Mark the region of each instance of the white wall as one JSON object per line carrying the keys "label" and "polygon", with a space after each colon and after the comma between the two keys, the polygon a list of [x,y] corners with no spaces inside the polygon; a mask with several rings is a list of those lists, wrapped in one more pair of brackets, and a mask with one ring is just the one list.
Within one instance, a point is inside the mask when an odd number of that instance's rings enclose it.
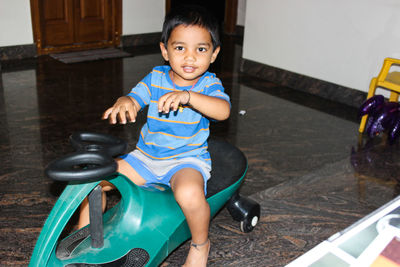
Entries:
{"label": "white wall", "polygon": [[31,21],[30,4],[30,0],[0,0],[0,47],[5,46],[31,44],[33,43],[33,38]]}
{"label": "white wall", "polygon": [[139,34],[144,33],[161,32],[164,18],[165,14],[165,1],[161,0],[123,0],[123,35]]}
{"label": "white wall", "polygon": [[245,21],[246,5],[247,0],[238,0],[237,20],[237,25],[243,26],[245,25]]}
{"label": "white wall", "polygon": [[372,77],[377,75],[385,57],[393,57],[400,58],[400,1],[396,0],[284,0],[247,0],[244,41],[243,57],[258,62],[315,78],[363,91],[368,91],[368,86]]}
{"label": "white wall", "polygon": [[[0,0],[0,47],[29,44],[33,44],[33,36],[31,20],[30,4],[30,0]],[[165,10],[165,2],[158,0],[123,0],[123,35],[157,32],[161,31]]]}

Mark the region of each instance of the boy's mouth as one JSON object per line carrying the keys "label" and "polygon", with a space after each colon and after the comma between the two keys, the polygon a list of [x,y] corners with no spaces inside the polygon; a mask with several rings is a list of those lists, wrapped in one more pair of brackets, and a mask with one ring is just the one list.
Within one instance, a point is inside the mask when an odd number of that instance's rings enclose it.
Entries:
{"label": "boy's mouth", "polygon": [[195,67],[191,66],[183,66],[183,69],[185,73],[192,73],[197,69]]}

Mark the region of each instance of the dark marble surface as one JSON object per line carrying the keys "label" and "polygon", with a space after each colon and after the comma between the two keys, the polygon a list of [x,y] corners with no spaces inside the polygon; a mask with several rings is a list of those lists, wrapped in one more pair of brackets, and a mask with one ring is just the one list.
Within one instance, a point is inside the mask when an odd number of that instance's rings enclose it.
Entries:
{"label": "dark marble surface", "polygon": [[350,88],[336,84],[314,78],[292,72],[245,59],[241,62],[241,71],[250,75],[267,79],[272,82],[311,94],[319,96],[323,98],[332,100],[336,102],[355,107],[359,107],[366,97],[366,93]]}
{"label": "dark marble surface", "polygon": [[121,39],[121,43],[123,47],[141,46],[148,45],[158,44],[161,37],[161,32],[156,32],[154,33],[142,34],[126,35],[122,36]]}
{"label": "dark marble surface", "polygon": [[[12,61],[24,59],[31,59],[37,57],[36,44],[27,44],[25,45],[17,45],[0,47],[0,72],[1,70],[1,61]],[[158,45],[161,36],[161,32],[154,32],[156,33],[139,34],[129,35],[125,35],[121,36],[121,46],[129,50],[134,46],[139,46]]]}
{"label": "dark marble surface", "polygon": [[35,44],[29,44],[25,45],[20,45],[12,46],[0,47],[0,60],[11,60],[29,58],[35,57],[37,55],[36,51],[36,47]]}
{"label": "dark marble surface", "polygon": [[[218,74],[232,99],[232,115],[228,121],[212,124],[213,135],[227,140],[238,146],[248,156],[249,170],[240,192],[260,202],[262,209],[262,215],[259,223],[252,233],[240,233],[238,225],[224,208],[212,221],[210,231],[212,246],[208,266],[282,266],[299,256],[333,234],[343,229],[398,195],[399,161],[399,146],[386,146],[384,136],[369,140],[359,138],[357,112],[355,108],[275,84],[267,80],[255,78],[239,71],[241,51],[240,41],[232,38],[225,38],[221,56],[211,69]],[[26,266],[44,222],[65,184],[50,181],[43,173],[45,167],[52,160],[72,151],[67,139],[72,132],[85,130],[103,132],[124,138],[132,148],[137,140],[139,125],[144,122],[141,116],[137,123],[124,126],[112,126],[100,120],[101,113],[119,96],[127,92],[155,65],[164,63],[156,47],[129,49],[133,57],[72,64],[64,64],[45,56],[29,61],[16,62],[2,66],[0,85],[0,266]],[[164,265],[175,266],[182,264],[188,247],[186,242],[168,257]],[[239,111],[246,111],[245,115],[239,115]]]}

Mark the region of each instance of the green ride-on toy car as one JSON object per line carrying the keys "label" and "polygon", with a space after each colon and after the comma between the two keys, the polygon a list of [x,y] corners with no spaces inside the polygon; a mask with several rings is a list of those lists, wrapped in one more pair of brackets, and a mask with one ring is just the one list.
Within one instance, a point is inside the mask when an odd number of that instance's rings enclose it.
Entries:
{"label": "green ride-on toy car", "polygon": [[[116,172],[116,163],[113,157],[123,153],[128,146],[123,140],[106,134],[79,132],[70,136],[71,145],[78,151],[51,162],[46,170],[46,175],[55,180],[69,182],[57,201],[44,225],[33,252],[29,266],[43,267],[66,266],[70,267],[99,266],[158,266],[176,248],[191,237],[186,220],[169,187],[158,184],[143,186],[137,186],[124,176]],[[227,208],[234,219],[240,222],[240,227],[243,232],[249,232],[254,228],[260,216],[260,205],[254,201],[239,195],[238,190],[247,171],[247,160],[240,150],[224,141],[210,139],[208,143],[213,165],[213,169],[207,185],[207,197],[212,217],[227,204]],[[61,238],[63,231],[74,213],[87,196],[89,196],[90,224],[64,238]],[[103,180],[108,180],[119,190],[121,197],[119,203],[102,214],[101,188],[98,183]]]}

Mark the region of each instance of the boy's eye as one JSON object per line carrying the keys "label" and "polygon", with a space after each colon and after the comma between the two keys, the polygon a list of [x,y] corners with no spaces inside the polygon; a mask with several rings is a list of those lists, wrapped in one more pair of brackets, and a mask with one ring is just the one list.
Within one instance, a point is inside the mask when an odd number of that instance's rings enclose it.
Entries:
{"label": "boy's eye", "polygon": [[182,46],[177,46],[176,45],[175,50],[179,51],[183,51],[184,49],[184,47]]}
{"label": "boy's eye", "polygon": [[206,52],[207,50],[207,48],[203,47],[199,47],[198,50],[200,52]]}

